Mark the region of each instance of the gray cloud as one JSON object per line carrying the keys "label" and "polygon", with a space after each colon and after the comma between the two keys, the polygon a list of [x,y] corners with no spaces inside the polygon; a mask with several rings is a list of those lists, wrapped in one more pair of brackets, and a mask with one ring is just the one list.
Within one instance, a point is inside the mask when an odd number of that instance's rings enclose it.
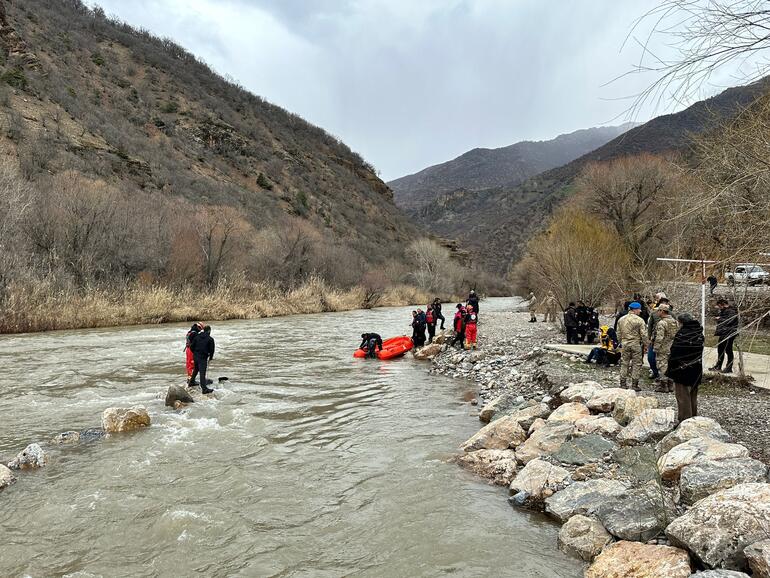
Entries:
{"label": "gray cloud", "polygon": [[[538,0],[249,0],[101,0],[106,12],[163,36],[171,37],[221,71],[234,77],[245,87],[339,136],[381,170],[383,178],[391,179],[456,156],[471,148],[503,146],[524,139],[543,139],[581,128],[626,120],[622,115],[631,102],[618,99],[638,93],[651,78],[633,74],[605,87],[607,82],[630,70],[638,58],[638,49],[619,51],[635,19],[654,2]],[[640,111],[640,120],[653,114],[650,108]]]}

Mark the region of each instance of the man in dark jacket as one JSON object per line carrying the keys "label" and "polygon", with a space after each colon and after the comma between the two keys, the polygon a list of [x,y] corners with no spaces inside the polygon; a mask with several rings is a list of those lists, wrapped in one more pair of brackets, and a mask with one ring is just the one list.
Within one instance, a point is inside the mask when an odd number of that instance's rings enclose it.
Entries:
{"label": "man in dark jacket", "polygon": [[677,318],[680,326],[672,342],[665,375],[674,382],[675,392],[678,408],[678,419],[680,423],[686,419],[697,415],[697,398],[698,388],[702,380],[704,339],[703,326],[688,313],[682,313]]}
{"label": "man in dark jacket", "polygon": [[[724,299],[720,299],[716,302],[719,309],[719,315],[716,317],[717,323],[715,334],[718,338],[718,358],[715,366],[709,369],[710,371],[726,373],[732,373],[733,362],[734,358],[733,345],[739,329],[738,316],[738,312],[736,308],[729,305],[728,301]],[[723,371],[722,369],[725,353],[727,357],[727,363]]]}
{"label": "man in dark jacket", "polygon": [[588,330],[589,314],[589,310],[585,303],[581,300],[579,300],[575,309],[578,326],[577,327],[577,334],[578,342],[584,341]]}
{"label": "man in dark jacket", "polygon": [[577,332],[578,326],[578,320],[574,302],[570,302],[564,313],[564,323],[566,330],[567,344],[578,343],[578,336]]}
{"label": "man in dark jacket", "polygon": [[437,296],[434,300],[432,304],[435,318],[438,322],[439,319],[441,322],[440,329],[444,331],[445,325],[445,318],[442,313],[442,305],[440,300]]}
{"label": "man in dark jacket", "polygon": [[467,301],[467,305],[470,305],[477,314],[479,311],[479,299],[475,291],[476,290],[471,290]]}
{"label": "man in dark jacket", "polygon": [[200,381],[203,394],[213,393],[212,389],[208,388],[209,381],[207,381],[206,375],[208,363],[213,358],[215,350],[215,344],[214,340],[211,336],[211,327],[207,325],[194,339],[191,347],[193,354],[195,366],[189,384],[194,383],[196,375],[200,374]]}
{"label": "man in dark jacket", "polygon": [[363,333],[361,335],[362,341],[359,348],[367,352],[367,357],[375,358],[377,349],[382,350],[383,344],[381,336],[376,333]]}

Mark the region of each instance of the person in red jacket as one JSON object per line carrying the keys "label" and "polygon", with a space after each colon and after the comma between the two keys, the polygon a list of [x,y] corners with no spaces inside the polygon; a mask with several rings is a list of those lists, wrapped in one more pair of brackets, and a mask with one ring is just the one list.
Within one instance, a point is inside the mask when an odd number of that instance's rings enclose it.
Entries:
{"label": "person in red jacket", "polygon": [[451,347],[455,347],[459,342],[461,349],[464,345],[465,339],[465,317],[466,313],[465,308],[462,304],[457,304],[456,308],[457,310],[454,316],[453,325],[455,336],[451,344]]}
{"label": "person in red jacket", "polygon": [[465,325],[466,349],[477,349],[477,327],[478,317],[472,306],[468,305],[466,308]]}
{"label": "person in red jacket", "polygon": [[202,323],[198,322],[193,324],[191,328],[187,333],[184,351],[186,355],[186,361],[187,381],[189,382],[194,370],[194,361],[193,352],[191,346],[194,339],[203,328]]}

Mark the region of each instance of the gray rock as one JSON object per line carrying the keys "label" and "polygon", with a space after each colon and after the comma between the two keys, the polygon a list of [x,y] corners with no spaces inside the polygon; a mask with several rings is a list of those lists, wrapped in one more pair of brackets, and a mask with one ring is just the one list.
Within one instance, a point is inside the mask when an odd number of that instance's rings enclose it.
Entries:
{"label": "gray rock", "polygon": [[486,425],[463,444],[462,449],[467,452],[482,449],[496,449],[501,450],[509,448],[514,448],[526,440],[526,433],[519,424],[519,422],[511,416],[505,416]]}
{"label": "gray rock", "polygon": [[690,578],[750,578],[748,575],[742,572],[729,570],[719,569],[709,570],[693,573]]}
{"label": "gray rock", "polygon": [[652,397],[636,397],[620,398],[615,405],[612,416],[619,424],[628,425],[631,421],[645,410],[658,408],[658,402],[656,398]]}
{"label": "gray rock", "polygon": [[521,491],[508,498],[510,504],[516,507],[522,507],[526,506],[529,501],[530,494],[525,491]]}
{"label": "gray rock", "polygon": [[517,448],[516,453],[517,460],[522,464],[526,464],[533,459],[556,452],[560,448],[562,444],[570,439],[574,432],[574,428],[573,424],[565,422],[557,422],[552,424],[548,423],[544,426],[533,432],[531,436],[522,444]]}
{"label": "gray rock", "polygon": [[8,468],[12,470],[19,470],[34,469],[44,467],[47,463],[47,456],[40,445],[35,443],[29,445],[16,456],[12,461],[8,463]]}
{"label": "gray rock", "polygon": [[579,515],[575,515],[568,520],[559,531],[558,548],[567,554],[581,559],[590,562],[602,551],[604,547],[612,541],[612,537],[597,519]]}
{"label": "gray rock", "polygon": [[588,515],[593,515],[602,503],[611,498],[622,495],[628,490],[628,485],[616,480],[594,479],[582,482],[576,482],[546,499],[545,504],[546,512],[563,523],[575,514]]}
{"label": "gray rock", "polygon": [[621,399],[632,397],[636,397],[636,393],[632,390],[617,388],[607,388],[599,390],[588,400],[587,405],[591,410],[602,413],[612,412],[617,402]]}
{"label": "gray rock", "polygon": [[646,445],[638,446],[626,446],[618,448],[612,453],[612,461],[618,464],[619,468],[618,473],[623,476],[645,483],[652,480],[656,480],[658,476],[655,451],[650,447]]}
{"label": "gray rock", "polygon": [[105,437],[106,433],[103,428],[89,428],[80,432],[79,441],[82,443],[87,443],[99,440]]}
{"label": "gray rock", "polygon": [[770,539],[766,539],[754,543],[743,550],[752,572],[752,576],[756,578],[770,578]]}
{"label": "gray rock", "polygon": [[741,483],[760,482],[766,481],[768,469],[766,465],[751,458],[746,457],[712,461],[705,461],[692,464],[682,469],[680,479],[680,491],[683,502],[690,505],[720,490],[726,489]]}
{"label": "gray rock", "polygon": [[608,498],[596,508],[595,514],[609,533],[620,539],[645,542],[662,533],[674,515],[674,505],[661,486],[653,480],[642,487],[629,489],[623,493]]}
{"label": "gray rock", "polygon": [[8,467],[0,463],[0,490],[2,490],[16,482],[16,478]]}
{"label": "gray rock", "polygon": [[611,438],[615,438],[623,429],[621,425],[614,419],[603,414],[599,414],[580,419],[575,422],[576,427],[579,431],[590,434],[597,434]]}
{"label": "gray rock", "polygon": [[511,483],[516,474],[517,462],[513,450],[487,449],[482,449],[458,456],[457,461],[461,466],[489,480],[498,485],[507,485]]}
{"label": "gray rock", "polygon": [[594,381],[586,381],[575,384],[571,384],[565,389],[560,392],[559,395],[564,402],[576,402],[585,403],[600,390],[605,388],[602,385]]}
{"label": "gray rock", "polygon": [[177,385],[173,385],[168,388],[165,400],[165,406],[170,407],[175,407],[176,401],[185,404],[190,403],[194,403],[194,400],[186,388]]}
{"label": "gray rock", "polygon": [[722,428],[720,424],[713,419],[701,416],[697,416],[687,419],[680,423],[676,429],[664,437],[658,444],[657,449],[659,455],[663,455],[667,453],[676,446],[692,439],[706,437],[723,442],[730,442],[730,435]]}
{"label": "gray rock", "polygon": [[578,438],[574,438],[564,443],[552,456],[559,461],[566,464],[579,465],[583,465],[601,460],[606,452],[610,452],[617,447],[615,444],[598,435],[590,434]]}
{"label": "gray rock", "polygon": [[748,457],[748,449],[741,445],[725,443],[707,437],[691,439],[675,446],[658,460],[658,470],[663,480],[677,480],[683,468],[694,463],[744,457]]}
{"label": "gray rock", "polygon": [[710,568],[722,568],[742,571],[747,569],[747,561],[743,551],[748,546],[770,536],[770,483],[745,483],[718,492],[699,501],[683,515],[672,522],[666,529],[666,533],[671,543],[686,548],[704,564]]}
{"label": "gray rock", "polygon": [[562,405],[552,412],[546,421],[549,423],[560,422],[566,422],[573,423],[578,420],[590,416],[590,412],[585,404],[577,402],[570,402]]}
{"label": "gray rock", "polygon": [[644,410],[638,415],[618,434],[617,439],[621,445],[635,445],[655,440],[656,441],[660,439],[673,430],[676,425],[676,414],[674,409],[670,408],[664,408],[660,409],[648,409]]}
{"label": "gray rock", "polygon": [[533,459],[516,476],[510,484],[510,491],[516,495],[523,493],[527,494],[526,502],[535,506],[539,505],[548,497],[563,487],[570,478],[570,472],[564,468],[539,459]]}
{"label": "gray rock", "polygon": [[509,415],[518,422],[524,430],[528,430],[536,419],[540,418],[544,419],[548,417],[551,411],[548,405],[540,403],[533,403],[529,404],[525,403]]}

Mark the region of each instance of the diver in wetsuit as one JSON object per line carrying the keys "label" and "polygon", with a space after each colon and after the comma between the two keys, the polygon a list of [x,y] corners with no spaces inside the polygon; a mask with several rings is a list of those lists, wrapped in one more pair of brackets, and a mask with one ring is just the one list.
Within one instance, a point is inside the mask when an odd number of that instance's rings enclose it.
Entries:
{"label": "diver in wetsuit", "polygon": [[367,357],[375,358],[377,349],[382,350],[383,344],[381,336],[376,333],[361,333],[362,342],[359,348],[367,352]]}

